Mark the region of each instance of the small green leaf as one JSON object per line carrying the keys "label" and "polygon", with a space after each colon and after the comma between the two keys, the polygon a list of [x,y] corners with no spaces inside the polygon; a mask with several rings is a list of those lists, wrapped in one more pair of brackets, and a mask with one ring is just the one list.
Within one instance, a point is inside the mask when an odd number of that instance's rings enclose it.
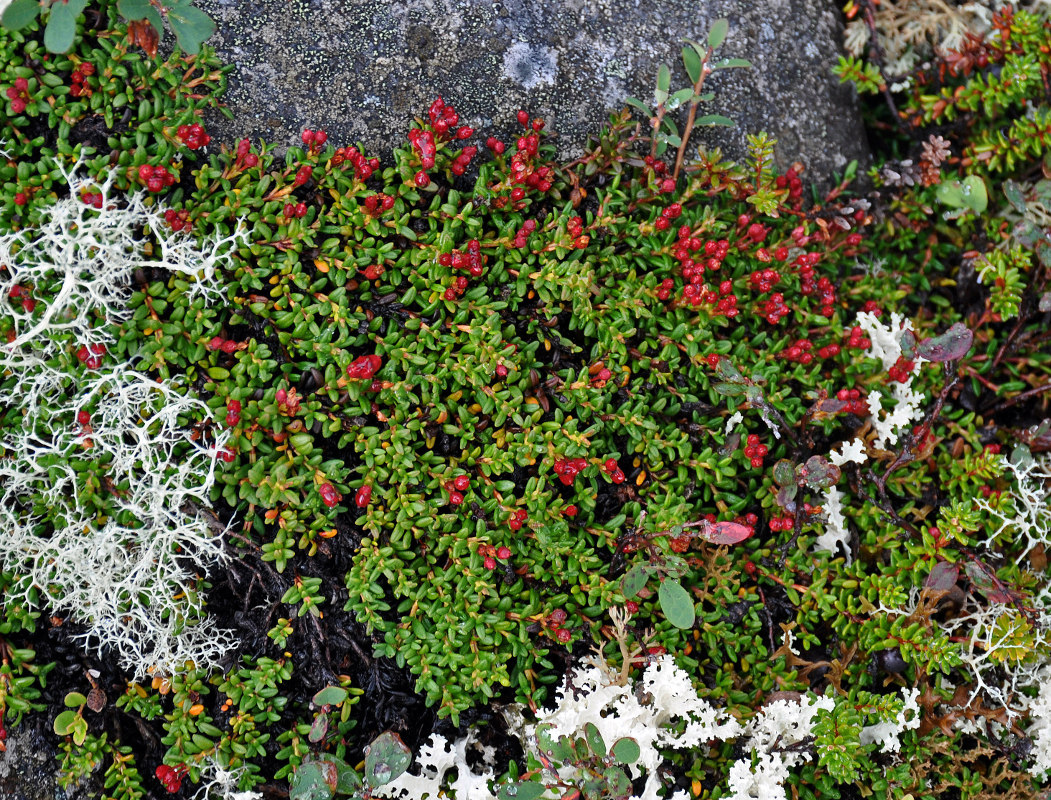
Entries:
{"label": "small green leaf", "polygon": [[308,736],[309,741],[313,743],[321,742],[328,730],[328,719],[327,715],[323,714],[316,718],[311,726]]}
{"label": "small green leaf", "polygon": [[[334,796],[334,785],[330,784],[326,778],[327,770],[331,765],[315,761],[304,761],[295,771],[291,780],[289,788],[289,800],[328,800]],[[338,773],[336,783],[338,786]]]}
{"label": "small green leaf", "polygon": [[718,20],[713,24],[708,36],[708,45],[713,49],[718,48],[724,41],[727,35],[729,28],[729,20],[724,18]]}
{"label": "small green leaf", "polygon": [[151,6],[148,0],[118,0],[117,5],[118,12],[125,20],[141,20],[145,18]]}
{"label": "small green leaf", "polygon": [[86,4],[86,0],[70,0],[66,2],[53,4],[50,8],[50,12],[44,36],[44,46],[50,53],[65,53],[72,47],[76,31],[76,21]]}
{"label": "small green leaf", "polygon": [[542,796],[546,791],[546,787],[540,783],[512,781],[500,786],[497,792],[497,797],[501,800],[536,800]]}
{"label": "small green leaf", "polygon": [[695,621],[695,608],[689,592],[676,581],[665,579],[660,585],[658,596],[662,611],[670,623],[679,629],[688,629],[692,627]]}
{"label": "small green leaf", "polygon": [[630,569],[623,577],[621,582],[622,592],[625,598],[630,598],[635,597],[648,581],[652,573],[652,568],[647,564],[637,564]]}
{"label": "small green leaf", "polygon": [[1007,180],[1003,185],[1003,189],[1006,197],[1016,210],[1022,213],[1026,212],[1027,206],[1021,185],[1011,180]]}
{"label": "small green leaf", "polygon": [[605,757],[606,753],[606,747],[601,735],[595,723],[589,722],[585,724],[584,732],[588,745],[593,753],[600,757]]}
{"label": "small green leaf", "polygon": [[338,705],[345,701],[348,695],[347,690],[341,687],[333,686],[328,686],[319,691],[313,696],[312,701],[315,706],[330,705]]}
{"label": "small green leaf", "polygon": [[698,117],[695,121],[695,124],[699,125],[732,127],[735,124],[732,119],[722,115],[714,114],[709,114]]}
{"label": "small green leaf", "polygon": [[67,710],[58,714],[53,724],[53,728],[56,734],[61,735],[68,735],[78,716],[76,712],[72,710]]}
{"label": "small green leaf", "polygon": [[741,58],[727,58],[714,63],[711,68],[715,69],[742,68],[751,68],[752,64],[749,60]]}
{"label": "small green leaf", "polygon": [[688,76],[692,84],[697,84],[700,79],[702,68],[702,60],[696,49],[691,44],[682,49],[682,59]]}
{"label": "small green leaf", "polygon": [[411,752],[397,734],[387,731],[376,738],[368,747],[365,759],[365,782],[371,789],[391,782],[405,772],[411,762]]}
{"label": "small green leaf", "polygon": [[622,764],[633,764],[641,757],[641,750],[636,740],[630,737],[624,737],[617,740],[613,745],[611,749],[611,756],[618,762]]}
{"label": "small green leaf", "polygon": [[38,15],[41,8],[39,0],[14,0],[4,11],[0,18],[0,23],[5,28],[12,31],[18,31],[30,24]]}
{"label": "small green leaf", "polygon": [[180,2],[170,8],[168,16],[169,23],[176,37],[179,47],[188,54],[197,54],[201,45],[216,31],[216,24],[207,14],[186,2]]}
{"label": "small green leaf", "polygon": [[955,360],[963,357],[970,349],[973,343],[973,332],[962,323],[956,322],[945,332],[935,337],[920,342],[916,347],[916,354],[929,361],[936,362],[943,362]]}
{"label": "small green leaf", "polygon": [[64,702],[65,706],[69,708],[78,708],[86,703],[86,698],[83,694],[74,691],[65,695]]}

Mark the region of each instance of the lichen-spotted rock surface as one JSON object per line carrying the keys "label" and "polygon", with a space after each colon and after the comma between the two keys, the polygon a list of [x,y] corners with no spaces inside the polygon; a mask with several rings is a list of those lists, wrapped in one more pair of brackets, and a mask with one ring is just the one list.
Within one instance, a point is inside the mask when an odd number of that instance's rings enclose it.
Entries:
{"label": "lichen-spotted rock surface", "polygon": [[867,147],[852,88],[841,87],[830,71],[841,51],[842,19],[833,0],[418,0],[411,3],[367,0],[198,0],[198,4],[219,23],[219,32],[210,42],[226,62],[235,64],[227,97],[234,120],[211,119],[211,129],[226,144],[243,135],[286,145],[296,142],[303,128],[324,128],[335,145],[359,142],[380,156],[402,141],[409,121],[440,94],[460,111],[462,119],[487,134],[512,134],[515,113],[521,106],[545,117],[560,135],[561,155],[571,156],[630,95],[648,101],[660,63],[675,65],[673,89],[687,85],[678,50],[685,37],[703,41],[713,20],[727,17],[731,31],[718,56],[749,58],[754,68],[719,71],[710,84],[717,97],[704,111],[727,115],[737,122],[735,129],[704,129],[700,136],[734,158],[742,155],[745,134],[766,130],[778,139],[777,155],[783,169],[798,158],[806,164],[809,178],[823,182],[853,159],[866,160]]}

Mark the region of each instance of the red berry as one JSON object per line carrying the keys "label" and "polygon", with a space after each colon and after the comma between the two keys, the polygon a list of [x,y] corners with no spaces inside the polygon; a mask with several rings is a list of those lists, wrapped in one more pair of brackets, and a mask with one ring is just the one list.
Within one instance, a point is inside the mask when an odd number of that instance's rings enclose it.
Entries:
{"label": "red berry", "polygon": [[365,485],[359,488],[355,496],[355,503],[357,507],[364,508],[368,506],[371,498],[372,489],[370,485]]}
{"label": "red berry", "polygon": [[312,175],[312,166],[308,165],[305,165],[298,170],[294,179],[293,186],[297,187],[303,185],[309,181]]}
{"label": "red berry", "polygon": [[417,187],[421,189],[427,187],[430,183],[430,179],[425,171],[421,170],[416,173],[414,177],[414,182]]}
{"label": "red berry", "polygon": [[549,614],[548,619],[550,623],[555,626],[559,626],[566,621],[568,617],[567,612],[563,609],[555,609]]}
{"label": "red berry", "polygon": [[16,98],[11,100],[12,111],[16,114],[20,114],[25,111],[27,105],[25,101],[20,98]]}
{"label": "red berry", "polygon": [[519,110],[517,113],[517,120],[521,125],[526,126],[529,124],[529,114],[524,110]]}
{"label": "red berry", "polygon": [[576,516],[578,512],[577,506],[573,505],[569,505],[564,509],[563,514],[571,518]]}
{"label": "red berry", "polygon": [[250,153],[244,157],[244,165],[250,168],[257,166],[259,162],[259,159],[257,155],[253,153]]}
{"label": "red berry", "polygon": [[505,546],[501,546],[497,551],[496,555],[498,559],[502,560],[506,560],[512,556],[512,552],[509,547]]}
{"label": "red berry", "polygon": [[555,631],[556,638],[559,642],[565,644],[570,642],[572,638],[572,633],[568,629],[560,628]]}
{"label": "red berry", "polygon": [[216,453],[216,458],[226,463],[232,463],[235,458],[235,453],[228,448],[220,448]]}
{"label": "red berry", "polygon": [[16,206],[23,206],[27,204],[28,198],[26,194],[21,192],[17,192],[14,197],[14,202]]}
{"label": "red berry", "polygon": [[460,492],[456,491],[450,492],[449,500],[450,504],[455,505],[461,505],[464,501],[464,496]]}
{"label": "red berry", "polygon": [[80,425],[85,426],[90,423],[90,415],[86,410],[82,410],[77,413],[77,421]]}
{"label": "red berry", "polygon": [[633,614],[638,612],[639,607],[636,601],[627,600],[625,604],[625,609],[629,614]]}
{"label": "red berry", "polygon": [[491,557],[486,557],[484,560],[484,567],[490,570],[494,569],[497,565],[496,560]]}
{"label": "red berry", "polygon": [[459,475],[454,481],[454,486],[456,490],[462,492],[467,490],[470,484],[470,480],[468,476],[464,475]]}

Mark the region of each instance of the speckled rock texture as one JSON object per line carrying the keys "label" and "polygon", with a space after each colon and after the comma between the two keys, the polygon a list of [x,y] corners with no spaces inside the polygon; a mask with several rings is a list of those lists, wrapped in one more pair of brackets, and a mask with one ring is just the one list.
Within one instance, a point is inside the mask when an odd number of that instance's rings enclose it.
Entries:
{"label": "speckled rock texture", "polygon": [[782,167],[802,160],[811,179],[824,183],[852,159],[867,160],[867,145],[852,88],[840,86],[830,71],[841,50],[842,23],[836,0],[415,0],[411,3],[374,0],[196,0],[219,23],[219,31],[209,42],[226,62],[234,64],[227,101],[235,119],[209,118],[212,133],[228,144],[241,135],[289,146],[304,128],[324,128],[335,145],[359,142],[381,157],[403,141],[412,117],[423,113],[437,94],[459,109],[461,119],[488,134],[512,134],[516,110],[522,107],[545,117],[559,136],[561,155],[573,157],[629,95],[650,102],[657,70],[662,61],[674,66],[672,90],[688,85],[679,54],[683,38],[704,41],[713,20],[728,17],[731,31],[717,56],[749,58],[754,68],[719,71],[709,82],[717,97],[701,113],[721,113],[737,121],[734,129],[703,129],[698,139],[734,158],[743,154],[746,134],[765,130],[778,139],[777,156]]}

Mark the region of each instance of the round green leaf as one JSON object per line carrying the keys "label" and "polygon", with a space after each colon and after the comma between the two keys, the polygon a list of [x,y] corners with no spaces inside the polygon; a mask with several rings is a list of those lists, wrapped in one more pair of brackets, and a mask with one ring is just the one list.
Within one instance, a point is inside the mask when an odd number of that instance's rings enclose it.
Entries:
{"label": "round green leaf", "polygon": [[663,612],[668,621],[677,628],[686,629],[691,628],[695,621],[695,609],[690,593],[677,582],[665,579],[661,584],[657,595]]}
{"label": "round green leaf", "polygon": [[646,564],[637,564],[630,569],[623,577],[621,582],[622,588],[622,592],[625,598],[635,597],[648,581],[652,571],[651,567]]}
{"label": "round green leaf", "polygon": [[5,28],[12,31],[18,31],[30,24],[37,16],[41,7],[38,0],[14,0],[4,11],[0,18],[0,23]]}
{"label": "round green leaf", "polygon": [[370,787],[377,787],[385,784],[395,779],[405,772],[411,762],[411,752],[398,735],[388,731],[376,738],[368,748],[365,759],[365,782]]}
{"label": "round green leaf", "polygon": [[611,749],[611,756],[618,762],[622,764],[631,764],[636,762],[641,756],[641,750],[636,740],[630,737],[623,737],[616,741]]}
{"label": "round green leaf", "polygon": [[313,696],[312,701],[315,706],[330,705],[339,705],[347,698],[348,694],[347,690],[341,687],[333,686],[328,686],[319,691]]}

